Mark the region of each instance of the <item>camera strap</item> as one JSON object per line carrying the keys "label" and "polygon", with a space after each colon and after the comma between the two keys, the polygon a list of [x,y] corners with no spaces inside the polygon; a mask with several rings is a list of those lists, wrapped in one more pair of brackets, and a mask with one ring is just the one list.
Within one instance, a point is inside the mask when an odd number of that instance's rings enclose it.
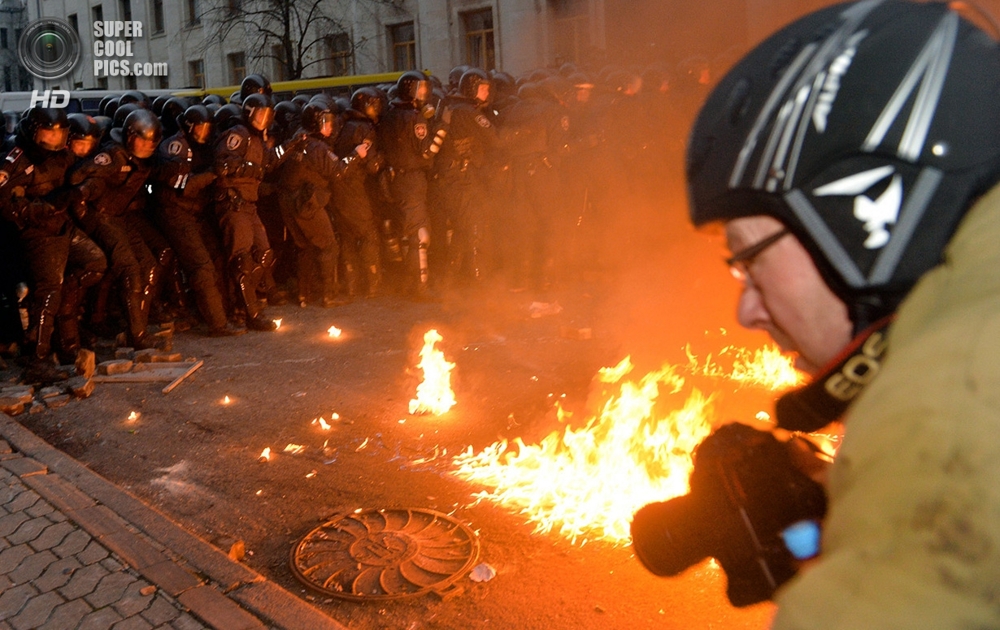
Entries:
{"label": "camera strap", "polygon": [[853,401],[878,374],[887,349],[887,330],[895,318],[894,314],[880,320],[858,335],[844,351],[819,375],[808,384],[779,398],[775,410],[778,426],[786,430],[808,432],[816,431],[841,417]]}

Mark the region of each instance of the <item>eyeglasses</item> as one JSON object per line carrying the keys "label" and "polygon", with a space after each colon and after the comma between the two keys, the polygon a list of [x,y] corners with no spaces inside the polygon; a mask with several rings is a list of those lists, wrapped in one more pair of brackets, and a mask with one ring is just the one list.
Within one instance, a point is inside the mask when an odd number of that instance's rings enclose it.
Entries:
{"label": "eyeglasses", "polygon": [[725,260],[726,265],[728,266],[733,277],[742,282],[745,282],[749,276],[748,269],[748,265],[758,256],[790,232],[786,227],[776,233],[734,254]]}

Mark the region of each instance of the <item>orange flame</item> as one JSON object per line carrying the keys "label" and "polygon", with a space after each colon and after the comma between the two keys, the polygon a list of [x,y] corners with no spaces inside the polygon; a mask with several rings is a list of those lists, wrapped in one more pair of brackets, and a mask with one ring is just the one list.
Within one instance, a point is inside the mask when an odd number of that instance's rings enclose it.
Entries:
{"label": "orange flame", "polygon": [[331,326],[327,331],[330,338],[339,338],[342,334],[342,330],[335,326]]}
{"label": "orange flame", "polygon": [[419,354],[420,360],[418,367],[424,372],[424,379],[418,386],[416,392],[416,398],[409,400],[409,414],[423,414],[430,413],[436,415],[441,415],[449,411],[456,403],[451,387],[451,372],[455,364],[447,361],[441,351],[435,348],[435,344],[443,339],[436,329],[431,329],[423,336],[424,344]]}
{"label": "orange flame", "polygon": [[264,462],[270,461],[271,455],[271,451],[270,447],[265,447],[257,460]]}
{"label": "orange flame", "polygon": [[[520,439],[498,441],[476,454],[471,447],[453,460],[458,477],[484,485],[490,489],[476,493],[477,502],[487,500],[516,510],[534,524],[536,533],[556,532],[573,543],[595,539],[617,544],[627,544],[633,512],[650,502],[667,500],[688,492],[694,450],[714,427],[714,395],[707,396],[689,384],[682,368],[668,364],[636,380],[627,380],[634,367],[628,356],[616,366],[600,369],[596,378],[604,390],[598,412],[590,416],[582,428],[552,432],[537,444],[526,444]],[[789,380],[779,362],[794,372],[789,359],[776,352],[732,351],[736,359],[732,370],[724,370],[710,360],[701,366],[688,351],[689,372],[730,380],[741,386],[750,384],[771,387]],[[556,402],[558,418],[563,421],[569,414]]]}

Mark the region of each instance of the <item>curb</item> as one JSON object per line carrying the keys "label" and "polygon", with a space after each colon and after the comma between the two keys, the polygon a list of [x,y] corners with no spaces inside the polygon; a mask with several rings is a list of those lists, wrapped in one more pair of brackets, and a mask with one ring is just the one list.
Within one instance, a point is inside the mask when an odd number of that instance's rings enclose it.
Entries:
{"label": "curb", "polygon": [[18,423],[8,418],[0,418],[0,436],[24,457],[0,459],[0,466],[11,472],[157,587],[176,599],[209,626],[222,630],[235,630],[271,627],[288,629],[347,630],[344,626],[258,573],[235,561],[211,545],[189,533],[160,513],[92,471],[76,460],[53,447]]}

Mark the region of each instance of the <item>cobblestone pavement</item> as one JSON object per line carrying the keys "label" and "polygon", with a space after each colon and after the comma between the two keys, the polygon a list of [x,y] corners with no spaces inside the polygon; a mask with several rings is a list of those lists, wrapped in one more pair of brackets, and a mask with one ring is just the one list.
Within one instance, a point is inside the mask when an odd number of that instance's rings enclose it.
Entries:
{"label": "cobblestone pavement", "polygon": [[0,629],[24,630],[30,628],[61,630],[72,628],[128,630],[164,629],[183,630],[206,628],[174,599],[113,557],[111,552],[8,470],[0,469]]}
{"label": "cobblestone pavement", "polygon": [[0,630],[52,629],[181,630],[212,628],[219,630],[249,630],[271,628],[322,630],[345,630],[343,625],[197,538],[65,454],[50,446],[18,423],[0,416]]}

